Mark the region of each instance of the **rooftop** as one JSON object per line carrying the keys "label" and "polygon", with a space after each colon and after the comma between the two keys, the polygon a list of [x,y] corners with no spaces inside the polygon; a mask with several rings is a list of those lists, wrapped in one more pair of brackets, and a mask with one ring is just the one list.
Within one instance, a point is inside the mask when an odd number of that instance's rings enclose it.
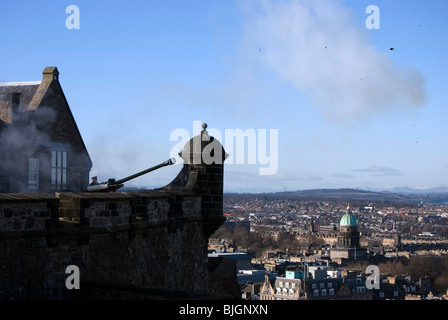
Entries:
{"label": "rooftop", "polygon": [[13,82],[2,82],[1,81],[0,86],[17,86],[34,85],[38,85],[42,82],[40,80],[38,81],[31,81]]}

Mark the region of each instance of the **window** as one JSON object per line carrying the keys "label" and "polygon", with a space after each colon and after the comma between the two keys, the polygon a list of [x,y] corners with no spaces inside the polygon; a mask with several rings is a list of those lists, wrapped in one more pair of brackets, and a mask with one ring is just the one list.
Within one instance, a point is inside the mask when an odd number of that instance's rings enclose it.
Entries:
{"label": "window", "polygon": [[321,291],[321,295],[324,296],[328,295],[327,294],[327,290],[326,289],[322,289]]}
{"label": "window", "polygon": [[288,290],[289,289],[283,288],[283,293],[282,291],[283,295],[287,295],[288,294]]}
{"label": "window", "polygon": [[278,287],[276,289],[276,294],[280,295],[282,291],[282,289]]}
{"label": "window", "polygon": [[289,283],[287,281],[285,284],[285,288],[289,288]]}
{"label": "window", "polygon": [[329,295],[332,296],[334,295],[334,289],[332,288],[330,289],[329,290]]}
{"label": "window", "polygon": [[312,289],[316,289],[317,288],[317,284],[315,283],[312,284]]}
{"label": "window", "polygon": [[289,290],[289,296],[293,296],[294,294],[294,290],[290,289]]}
{"label": "window", "polygon": [[291,288],[294,289],[295,289],[296,285],[295,283],[291,283]]}
{"label": "window", "polygon": [[279,282],[279,287],[283,287],[283,282]]}
{"label": "window", "polygon": [[330,282],[326,285],[328,285],[328,288],[332,288],[332,283]]}
{"label": "window", "polygon": [[52,174],[51,183],[52,189],[57,190],[67,190],[67,151],[52,151]]}
{"label": "window", "polygon": [[34,190],[39,188],[39,159],[29,159],[28,182],[28,189],[32,189]]}
{"label": "window", "polygon": [[384,292],[380,292],[379,295],[380,298],[384,298]]}
{"label": "window", "polygon": [[319,295],[319,290],[316,289],[316,291],[315,289],[313,293],[314,297],[318,297]]}
{"label": "window", "polygon": [[324,283],[320,283],[320,289],[323,289],[325,284]]}

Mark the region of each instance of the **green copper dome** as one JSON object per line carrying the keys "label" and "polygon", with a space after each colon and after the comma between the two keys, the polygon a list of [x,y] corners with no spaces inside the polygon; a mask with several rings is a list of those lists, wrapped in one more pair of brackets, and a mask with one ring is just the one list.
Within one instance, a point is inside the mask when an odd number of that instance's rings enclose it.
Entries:
{"label": "green copper dome", "polygon": [[351,212],[349,204],[347,208],[347,213],[341,218],[340,222],[340,226],[347,227],[357,227],[358,225],[357,221],[354,215]]}
{"label": "green copper dome", "polygon": [[352,213],[347,213],[341,218],[340,222],[340,226],[349,227],[357,227],[358,225],[357,221],[355,217]]}

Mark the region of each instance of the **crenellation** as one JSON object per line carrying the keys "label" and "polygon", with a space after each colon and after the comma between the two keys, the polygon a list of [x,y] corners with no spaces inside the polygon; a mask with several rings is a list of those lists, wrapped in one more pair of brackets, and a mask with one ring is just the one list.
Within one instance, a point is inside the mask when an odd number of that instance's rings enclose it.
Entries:
{"label": "crenellation", "polygon": [[[0,280],[0,298],[13,299],[66,299],[75,293],[66,291],[64,283],[67,276],[64,271],[68,265],[76,265],[80,268],[83,280],[92,280],[104,282],[131,283],[143,286],[162,286],[166,288],[179,290],[208,291],[207,246],[207,240],[202,231],[209,222],[205,223],[201,214],[202,200],[200,195],[175,191],[161,190],[157,192],[143,193],[127,193],[103,196],[80,193],[58,193],[50,206],[38,199],[21,203],[19,199],[15,203],[0,202],[1,213],[0,220],[2,243],[0,247],[0,254],[2,258]],[[32,228],[43,230],[40,234],[30,234]],[[141,214],[137,208],[144,206],[145,210]]]}
{"label": "crenellation", "polygon": [[51,217],[51,210],[47,207],[47,203],[39,200],[36,202],[18,202],[19,200],[13,202],[9,201],[5,203],[0,203],[0,231],[40,230],[45,230],[45,221]]}

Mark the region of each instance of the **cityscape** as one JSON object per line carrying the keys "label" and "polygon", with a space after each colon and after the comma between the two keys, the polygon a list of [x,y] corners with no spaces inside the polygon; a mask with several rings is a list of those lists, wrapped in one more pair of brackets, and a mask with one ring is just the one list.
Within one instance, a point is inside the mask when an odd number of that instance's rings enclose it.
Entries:
{"label": "cityscape", "polygon": [[[387,303],[401,317],[421,309],[429,315],[448,299],[448,140],[446,99],[448,42],[444,41],[448,27],[448,1],[364,0],[315,0],[141,1],[134,3],[79,0],[73,3],[19,0],[0,3],[0,26],[4,32],[0,60],[0,305],[5,313],[29,312],[59,318],[66,315],[85,317],[96,307],[102,316],[124,314],[161,315],[170,319],[252,316],[275,318],[309,315],[327,317],[391,316]],[[67,308],[57,313],[47,300]],[[14,301],[38,302],[22,308]],[[129,302],[104,305],[98,301]],[[82,302],[93,302],[84,309]]]}
{"label": "cityscape", "polygon": [[[227,220],[209,241],[209,250],[212,254],[236,260],[238,281],[243,299],[280,300],[320,299],[387,300],[447,300],[448,278],[447,268],[448,258],[448,205],[431,203],[411,203],[383,200],[342,199],[348,195],[358,194],[360,198],[367,193],[357,190],[328,190],[335,198],[324,197],[321,190],[309,190],[308,195],[315,198],[293,200],[292,196],[285,193],[267,194],[225,194],[224,199],[224,210]],[[356,218],[359,235],[358,255],[348,255],[342,259],[331,252],[338,249],[342,219],[348,211]],[[368,283],[372,272],[366,269],[372,265],[377,267],[379,285],[376,289]],[[390,194],[376,193],[376,197],[391,198]]]}

